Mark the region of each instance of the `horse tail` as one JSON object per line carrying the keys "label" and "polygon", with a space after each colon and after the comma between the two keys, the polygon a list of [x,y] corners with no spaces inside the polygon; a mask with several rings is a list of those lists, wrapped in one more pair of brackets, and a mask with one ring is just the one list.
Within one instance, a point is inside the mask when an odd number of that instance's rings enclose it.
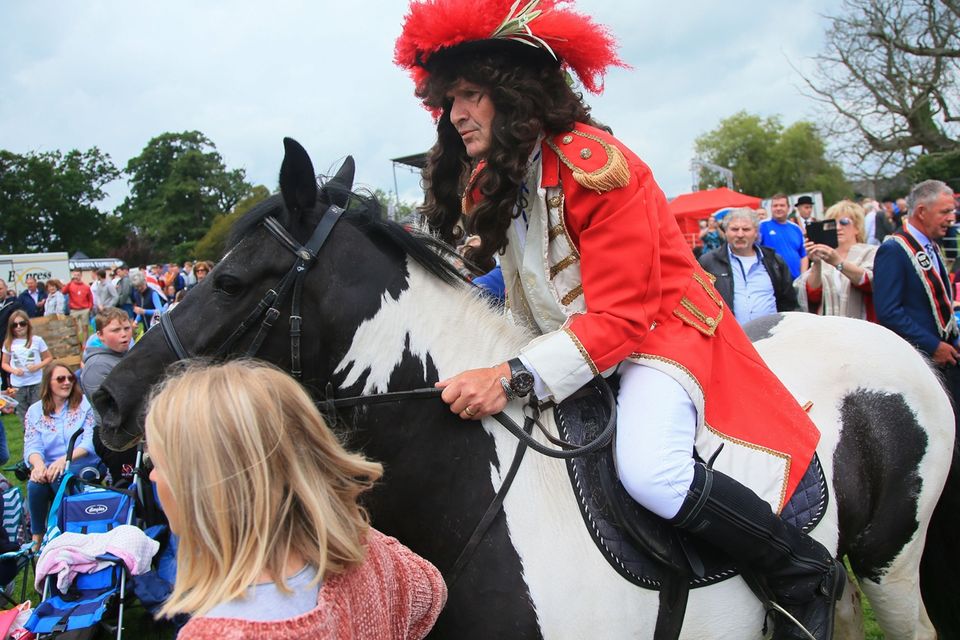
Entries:
{"label": "horse tail", "polygon": [[960,639],[960,609],[957,605],[955,588],[960,569],[960,546],[957,542],[960,531],[960,445],[955,441],[950,470],[942,492],[930,521],[920,567],[920,587],[924,606],[941,640]]}

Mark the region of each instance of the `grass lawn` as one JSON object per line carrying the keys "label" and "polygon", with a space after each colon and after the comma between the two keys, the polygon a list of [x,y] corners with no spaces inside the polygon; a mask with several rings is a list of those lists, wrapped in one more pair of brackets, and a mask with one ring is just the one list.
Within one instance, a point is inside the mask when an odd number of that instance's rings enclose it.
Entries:
{"label": "grass lawn", "polygon": [[[127,638],[164,640],[174,638],[175,634],[168,626],[155,623],[148,613],[137,604],[125,610],[125,632]],[[14,415],[3,415],[3,422],[10,451],[10,466],[22,458],[23,444],[23,433],[19,419]],[[865,633],[866,640],[882,640],[884,636],[875,621],[869,603],[864,596],[863,600]],[[24,498],[26,498],[26,483],[19,481],[10,471],[3,474],[14,484],[21,487]],[[41,598],[28,586],[28,598],[36,605]],[[18,579],[15,592],[19,595],[20,583]]]}
{"label": "grass lawn", "polygon": [[[128,598],[128,602],[134,602],[134,604],[125,608],[124,619],[124,636],[129,639],[161,640],[174,639],[175,633],[169,626],[156,623],[148,613],[138,604],[134,598]],[[7,440],[10,453],[10,460],[6,466],[11,466],[21,459],[23,454],[23,433],[20,421],[16,416],[11,414],[2,416],[2,423],[7,435]],[[31,571],[29,578],[30,582],[27,588],[27,598],[31,600],[34,606],[41,600],[40,595],[33,590],[33,575]],[[26,499],[26,482],[19,481],[11,471],[4,471],[4,474],[11,483],[20,487],[25,501]],[[18,578],[14,593],[19,597],[22,579]]]}

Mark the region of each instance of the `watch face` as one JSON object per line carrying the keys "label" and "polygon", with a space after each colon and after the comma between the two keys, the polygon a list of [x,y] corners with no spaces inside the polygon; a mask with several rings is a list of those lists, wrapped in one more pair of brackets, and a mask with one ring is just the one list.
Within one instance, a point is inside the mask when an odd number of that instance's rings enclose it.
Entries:
{"label": "watch face", "polygon": [[511,388],[516,395],[522,397],[527,395],[532,391],[534,384],[534,378],[532,374],[525,370],[514,372],[510,384]]}

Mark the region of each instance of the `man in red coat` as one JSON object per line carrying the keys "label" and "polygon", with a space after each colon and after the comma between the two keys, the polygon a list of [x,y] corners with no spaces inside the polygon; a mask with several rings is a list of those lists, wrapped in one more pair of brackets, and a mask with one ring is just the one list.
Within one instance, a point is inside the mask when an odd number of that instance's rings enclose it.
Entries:
{"label": "man in red coat", "polygon": [[[793,397],[766,367],[688,247],[647,165],[590,117],[589,109],[569,85],[567,71],[575,73],[586,89],[599,92],[606,67],[621,64],[607,30],[554,0],[513,4],[508,0],[465,3],[454,0],[414,0],[396,47],[396,62],[411,71],[424,104],[438,116],[438,137],[424,172],[427,194],[424,212],[432,228],[451,243],[465,231],[481,239],[465,256],[481,266],[499,252],[508,306],[515,320],[539,334],[509,362],[465,372],[438,383],[452,411],[473,421],[503,409],[509,400],[534,392],[540,400],[562,401],[600,372],[620,373],[616,456],[619,477],[629,493],[647,509],[704,538],[765,578],[781,604],[817,639],[832,637],[834,603],[846,582],[842,567],[826,548],[776,516],[797,485],[815,450],[820,434]],[[776,638],[809,638],[793,623],[776,624]],[[744,403],[743,388],[763,389]]]}
{"label": "man in red coat", "polygon": [[70,315],[76,315],[84,333],[84,338],[89,334],[90,312],[94,305],[93,295],[90,286],[82,281],[82,271],[78,269],[71,270],[71,280],[63,287],[61,291],[68,296],[68,306]]}

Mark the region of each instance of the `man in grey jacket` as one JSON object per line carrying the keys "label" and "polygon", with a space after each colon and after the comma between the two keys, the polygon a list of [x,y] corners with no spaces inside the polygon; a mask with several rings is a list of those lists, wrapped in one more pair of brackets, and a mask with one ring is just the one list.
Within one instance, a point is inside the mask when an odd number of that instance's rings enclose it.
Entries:
{"label": "man in grey jacket", "polygon": [[758,221],[754,210],[746,208],[730,210],[724,221],[727,244],[703,255],[699,259],[701,266],[716,278],[715,286],[739,322],[743,324],[755,318],[779,312],[798,310],[798,305],[790,271],[783,258],[770,248],[758,245]]}

